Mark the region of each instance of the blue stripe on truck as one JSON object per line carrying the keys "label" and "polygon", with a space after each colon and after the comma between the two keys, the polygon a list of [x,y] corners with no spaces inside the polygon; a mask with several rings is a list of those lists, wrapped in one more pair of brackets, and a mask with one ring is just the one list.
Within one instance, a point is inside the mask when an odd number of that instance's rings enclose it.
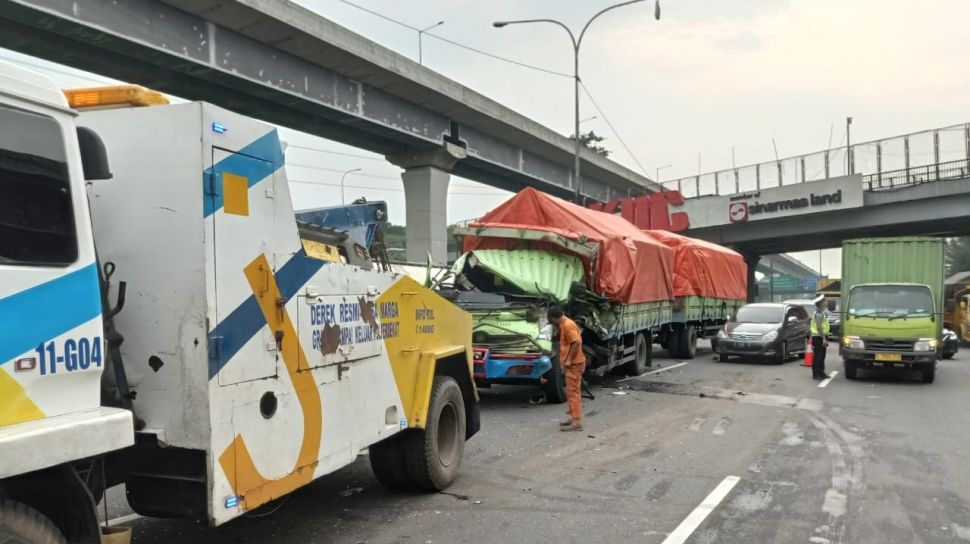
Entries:
{"label": "blue stripe on truck", "polygon": [[[254,295],[250,295],[243,303],[234,310],[209,333],[210,353],[208,374],[211,381],[219,372],[244,345],[267,324],[264,316]],[[276,282],[284,298],[291,299],[310,279],[327,262],[307,257],[302,248],[275,273]]]}
{"label": "blue stripe on truck", "polygon": [[0,299],[0,365],[35,348],[41,343],[61,335],[87,322],[101,314],[100,288],[96,265],[93,263],[68,274]]}
{"label": "blue stripe on truck", "polygon": [[[223,196],[221,188],[214,188],[210,186],[212,176],[217,172],[229,172],[247,178],[249,188],[262,181],[284,166],[284,157],[276,128],[251,143],[218,162],[203,172],[204,217],[208,217],[223,207]],[[265,163],[269,163],[268,172]],[[253,161],[254,158],[264,162]]]}

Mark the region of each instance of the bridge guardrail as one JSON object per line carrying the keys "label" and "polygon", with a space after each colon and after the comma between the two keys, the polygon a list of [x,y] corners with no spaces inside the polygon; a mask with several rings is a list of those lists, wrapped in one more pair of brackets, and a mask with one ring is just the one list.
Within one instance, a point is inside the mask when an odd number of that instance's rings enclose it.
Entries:
{"label": "bridge guardrail", "polygon": [[960,177],[960,168],[970,164],[970,122],[925,131],[833,148],[822,151],[665,181],[660,184],[667,189],[680,191],[686,198],[715,195],[724,196],[862,173],[866,190],[886,190],[920,183]]}
{"label": "bridge guardrail", "polygon": [[950,180],[970,177],[970,159],[965,159],[935,164],[864,175],[862,179],[864,191],[881,191],[913,186],[929,182]]}

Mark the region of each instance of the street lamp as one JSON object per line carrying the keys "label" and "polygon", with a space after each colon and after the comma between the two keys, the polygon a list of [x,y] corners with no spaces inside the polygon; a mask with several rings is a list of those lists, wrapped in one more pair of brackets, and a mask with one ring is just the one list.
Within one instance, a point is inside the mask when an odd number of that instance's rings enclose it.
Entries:
{"label": "street lamp", "polygon": [[352,173],[361,171],[363,168],[353,168],[355,169],[348,170],[344,172],[341,177],[340,185],[341,189],[341,203],[344,204],[346,203],[345,194],[345,189],[344,182],[347,175]]}
{"label": "street lamp", "polygon": [[423,34],[430,30],[442,25],[446,22],[442,20],[432,25],[418,31],[419,58],[419,64],[423,64],[423,55],[422,38]]}
{"label": "street lamp", "polygon": [[584,119],[582,119],[580,120],[580,124],[597,119],[598,119],[598,116],[595,115]]}
{"label": "street lamp", "polygon": [[656,168],[656,176],[654,181],[655,181],[660,184],[660,179],[659,175],[660,171],[667,168],[672,167],[672,163],[667,165],[661,166]]}
{"label": "street lamp", "polygon": [[[581,168],[580,163],[581,143],[579,137],[580,114],[579,109],[580,86],[579,67],[579,53],[584,35],[593,21],[606,12],[632,4],[642,2],[647,0],[629,0],[605,8],[593,15],[585,24],[577,37],[568,26],[561,22],[553,19],[535,19],[508,21],[497,21],[492,23],[495,28],[502,28],[508,25],[534,23],[551,23],[559,26],[567,32],[571,40],[574,51],[574,85],[575,89],[574,98],[574,154],[575,202],[580,203]],[[655,19],[660,20],[660,0],[655,0]]]}

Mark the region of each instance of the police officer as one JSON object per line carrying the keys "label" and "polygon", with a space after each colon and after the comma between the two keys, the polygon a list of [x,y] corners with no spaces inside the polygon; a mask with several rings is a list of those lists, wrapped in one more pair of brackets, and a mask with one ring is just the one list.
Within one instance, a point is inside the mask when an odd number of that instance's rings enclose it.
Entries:
{"label": "police officer", "polygon": [[830,329],[828,318],[824,307],[825,295],[819,295],[814,301],[816,309],[811,321],[811,340],[813,351],[813,363],[812,367],[813,375],[813,379],[820,380],[828,377],[825,371],[825,358],[828,345],[828,336]]}

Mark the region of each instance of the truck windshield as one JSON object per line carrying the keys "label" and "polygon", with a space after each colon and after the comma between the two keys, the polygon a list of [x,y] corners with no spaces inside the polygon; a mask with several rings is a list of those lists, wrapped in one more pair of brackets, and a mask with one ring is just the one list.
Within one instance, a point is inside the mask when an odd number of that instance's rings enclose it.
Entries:
{"label": "truck windshield", "polygon": [[779,307],[774,307],[744,306],[738,312],[736,321],[742,323],[780,323],[782,320],[783,308]]}
{"label": "truck windshield", "polygon": [[850,293],[848,309],[848,313],[853,316],[908,317],[928,316],[932,314],[934,307],[930,289],[924,286],[875,285],[854,287]]}
{"label": "truck windshield", "polygon": [[77,260],[77,247],[65,145],[60,125],[52,118],[35,113],[0,105],[0,264],[65,265]]}

